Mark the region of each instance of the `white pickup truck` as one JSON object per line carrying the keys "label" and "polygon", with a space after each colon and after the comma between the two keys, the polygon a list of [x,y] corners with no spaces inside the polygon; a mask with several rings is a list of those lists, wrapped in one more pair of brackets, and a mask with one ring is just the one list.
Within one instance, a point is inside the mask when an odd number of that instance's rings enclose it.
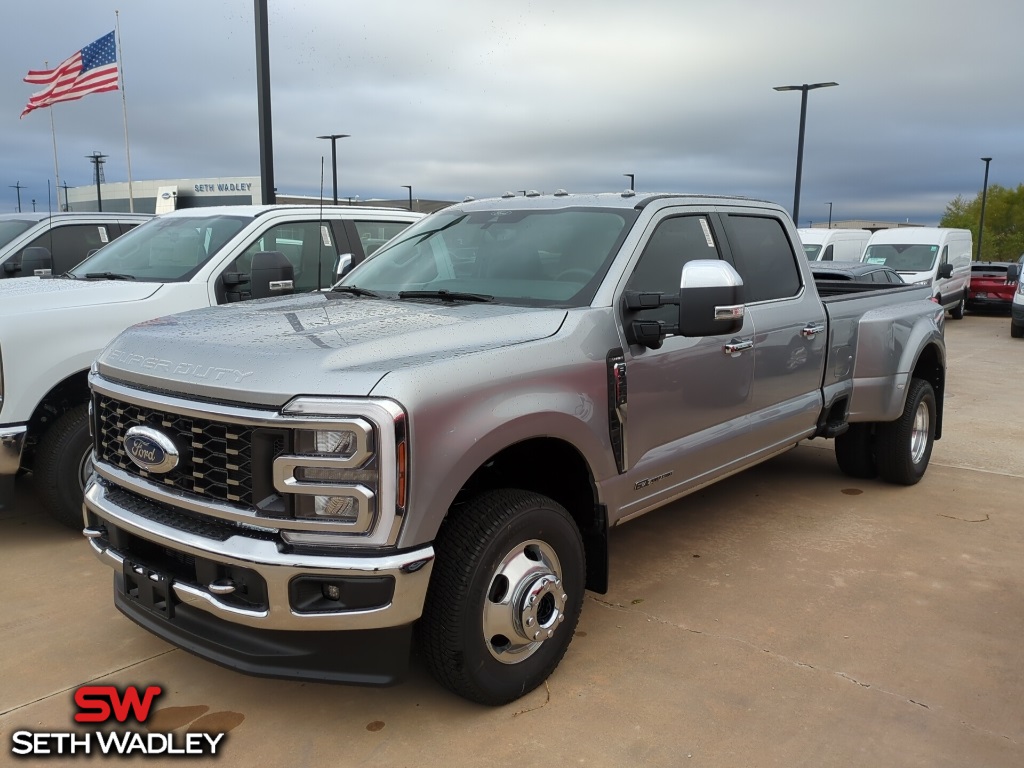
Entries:
{"label": "white pickup truck", "polygon": [[[0,509],[11,503],[15,475],[32,470],[52,516],[69,526],[80,527],[83,484],[91,472],[87,375],[94,358],[117,334],[131,325],[191,309],[226,304],[250,298],[328,288],[342,274],[423,215],[398,209],[339,206],[233,206],[180,210],[155,218],[127,233],[65,274],[0,281]],[[204,365],[211,380],[219,380],[232,372]]]}

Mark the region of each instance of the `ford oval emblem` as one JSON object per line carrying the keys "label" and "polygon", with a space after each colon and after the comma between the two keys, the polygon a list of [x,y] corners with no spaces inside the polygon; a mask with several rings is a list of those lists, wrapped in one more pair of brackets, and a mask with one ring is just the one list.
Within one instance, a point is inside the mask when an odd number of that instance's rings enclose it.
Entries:
{"label": "ford oval emblem", "polygon": [[135,426],[127,430],[123,439],[124,448],[130,460],[143,470],[155,473],[165,473],[177,466],[179,459],[179,453],[173,442],[165,435],[149,427]]}

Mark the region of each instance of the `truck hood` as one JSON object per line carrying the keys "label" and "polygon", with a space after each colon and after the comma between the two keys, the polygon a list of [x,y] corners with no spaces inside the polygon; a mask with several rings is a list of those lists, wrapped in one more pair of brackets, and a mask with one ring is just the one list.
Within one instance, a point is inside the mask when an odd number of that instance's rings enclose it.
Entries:
{"label": "truck hood", "polygon": [[101,375],[150,388],[174,391],[186,397],[201,397],[277,407],[299,394],[366,396],[388,372],[544,338],[555,334],[567,316],[565,309],[542,309],[483,304],[450,304],[315,295],[265,300],[187,312],[136,325],[117,337],[98,358]]}
{"label": "truck hood", "polygon": [[28,314],[55,309],[139,301],[147,298],[160,289],[161,283],[105,280],[89,280],[28,277],[0,280],[0,316],[9,316],[23,318]]}

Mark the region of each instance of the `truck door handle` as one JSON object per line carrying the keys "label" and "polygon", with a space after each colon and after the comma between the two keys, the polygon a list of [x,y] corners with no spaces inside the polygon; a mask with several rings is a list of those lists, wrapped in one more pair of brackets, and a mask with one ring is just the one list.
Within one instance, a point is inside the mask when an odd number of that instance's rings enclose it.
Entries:
{"label": "truck door handle", "polygon": [[801,333],[805,338],[811,339],[817,334],[825,331],[825,325],[820,323],[806,325],[802,330]]}
{"label": "truck door handle", "polygon": [[753,340],[733,341],[724,345],[723,350],[726,355],[732,355],[754,347]]}

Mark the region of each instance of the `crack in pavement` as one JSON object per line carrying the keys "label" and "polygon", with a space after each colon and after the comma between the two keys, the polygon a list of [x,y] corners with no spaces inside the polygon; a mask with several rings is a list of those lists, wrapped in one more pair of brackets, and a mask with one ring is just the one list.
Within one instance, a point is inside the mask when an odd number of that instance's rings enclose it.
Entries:
{"label": "crack in pavement", "polygon": [[[588,595],[590,600],[608,609],[647,617],[648,620],[670,627],[698,635],[703,635],[717,639],[728,640],[754,650],[758,650],[793,666],[819,671],[826,674],[837,676],[862,688],[876,691],[884,695],[902,700],[949,719],[954,719],[922,702],[901,694],[856,679],[843,672],[839,672],[817,667],[811,664],[796,660],[742,638],[696,629],[678,624],[630,606],[612,602]],[[959,724],[975,732],[1003,739],[1015,745],[1019,744],[1012,737],[976,726],[963,720],[958,720]]]}
{"label": "crack in pavement", "polygon": [[547,680],[545,680],[544,685],[546,693],[546,697],[544,702],[536,706],[517,711],[511,716],[514,718],[546,707],[551,702],[551,691]]}
{"label": "crack in pavement", "polygon": [[165,651],[106,672],[68,687],[50,693],[28,702],[22,703],[0,712],[0,718],[30,706],[77,689],[83,685],[89,684],[155,659],[179,650],[175,648],[171,648]]}

